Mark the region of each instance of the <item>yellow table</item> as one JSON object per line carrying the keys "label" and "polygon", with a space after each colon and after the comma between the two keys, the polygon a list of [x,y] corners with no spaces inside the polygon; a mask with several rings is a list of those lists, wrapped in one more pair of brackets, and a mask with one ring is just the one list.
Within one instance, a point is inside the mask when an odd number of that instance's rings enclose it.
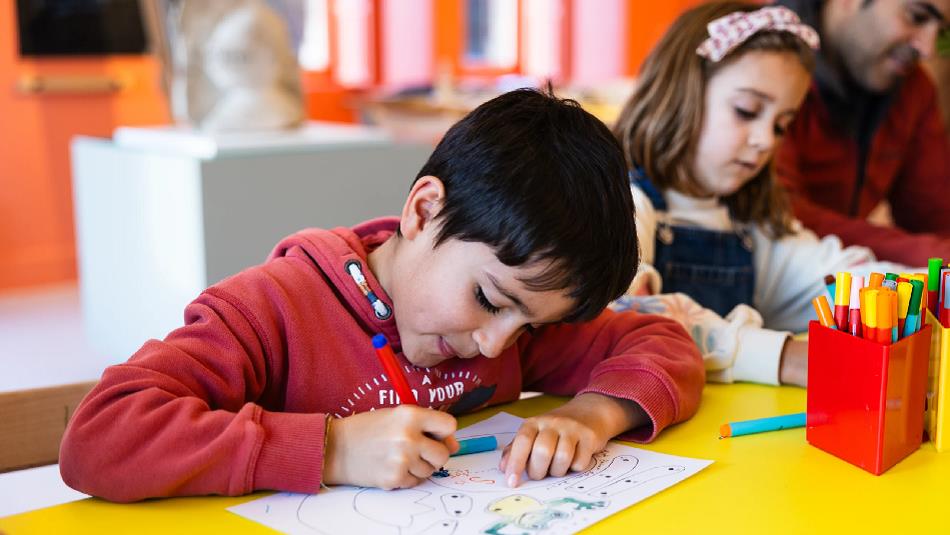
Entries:
{"label": "yellow table", "polygon": [[[715,460],[714,464],[681,483],[593,526],[587,533],[799,532],[858,533],[943,532],[948,523],[944,516],[950,508],[950,454],[938,454],[930,442],[880,476],[875,476],[806,444],[804,428],[718,440],[718,429],[721,423],[803,411],[805,407],[804,389],[740,384],[706,386],[700,411],[692,420],[665,431],[655,443],[639,447],[670,454]],[[26,533],[254,533],[271,531],[224,509],[266,495],[262,493],[238,498],[209,497],[169,499],[126,505],[113,504],[97,499],[88,499],[0,519],[0,532],[15,535]],[[558,405],[563,399],[544,396],[498,407],[461,418],[460,425],[468,425],[502,410],[521,416],[531,416]]]}

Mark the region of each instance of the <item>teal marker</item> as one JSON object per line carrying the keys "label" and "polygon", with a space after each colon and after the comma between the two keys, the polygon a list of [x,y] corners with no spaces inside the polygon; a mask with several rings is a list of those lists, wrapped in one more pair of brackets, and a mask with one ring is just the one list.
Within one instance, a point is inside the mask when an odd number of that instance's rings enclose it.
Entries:
{"label": "teal marker", "polygon": [[491,436],[475,437],[476,438],[463,439],[459,441],[460,449],[455,453],[451,454],[451,456],[458,456],[496,450],[498,445],[496,436],[489,435]]}
{"label": "teal marker", "polygon": [[731,437],[757,433],[778,430],[802,427],[806,425],[806,413],[800,413],[770,417],[746,421],[734,422],[723,424],[720,428],[720,438]]}
{"label": "teal marker", "polygon": [[912,292],[905,321],[903,336],[905,338],[915,333],[919,328],[918,322],[920,319],[920,307],[924,286],[923,282],[915,279],[909,281],[912,285]]}

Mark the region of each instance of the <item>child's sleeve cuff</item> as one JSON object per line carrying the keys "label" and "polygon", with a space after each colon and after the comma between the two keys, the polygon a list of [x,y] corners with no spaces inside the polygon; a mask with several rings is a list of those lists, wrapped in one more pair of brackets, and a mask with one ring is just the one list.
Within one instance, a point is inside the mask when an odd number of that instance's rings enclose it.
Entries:
{"label": "child's sleeve cuff", "polygon": [[779,385],[779,372],[782,350],[791,333],[751,327],[740,329],[738,340],[739,345],[733,367],[732,379],[736,381],[744,381],[767,384]]}
{"label": "child's sleeve cuff", "polygon": [[324,455],[325,418],[323,414],[309,413],[283,413],[263,411],[261,416],[260,425],[264,428],[265,436],[254,470],[253,490],[277,490],[312,494],[319,490],[322,477],[322,467]]}

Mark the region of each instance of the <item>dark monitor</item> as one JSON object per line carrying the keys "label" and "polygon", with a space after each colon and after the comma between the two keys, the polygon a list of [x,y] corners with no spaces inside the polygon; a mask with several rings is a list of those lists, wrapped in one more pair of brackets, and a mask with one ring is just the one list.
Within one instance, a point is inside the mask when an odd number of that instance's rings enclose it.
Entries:
{"label": "dark monitor", "polygon": [[127,54],[140,54],[145,52],[147,47],[143,16],[138,0],[17,0],[17,20],[19,39],[19,51],[22,56],[69,56]]}

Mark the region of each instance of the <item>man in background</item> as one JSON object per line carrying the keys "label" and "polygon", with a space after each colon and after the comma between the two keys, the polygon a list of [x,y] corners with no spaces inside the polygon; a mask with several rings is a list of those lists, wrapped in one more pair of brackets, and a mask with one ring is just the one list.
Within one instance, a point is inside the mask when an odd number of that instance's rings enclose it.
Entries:
{"label": "man in background", "polygon": [[[950,145],[944,128],[933,83],[918,62],[934,54],[937,35],[947,30],[950,13],[950,0],[790,0],[776,2],[796,11],[804,21],[819,30],[822,42],[812,87],[776,158],[777,172],[791,194],[796,216],[820,235],[837,234],[845,244],[867,245],[881,258],[911,265],[925,265],[928,257],[939,256],[950,260]],[[893,227],[877,226],[866,219],[884,200],[890,205]]]}

